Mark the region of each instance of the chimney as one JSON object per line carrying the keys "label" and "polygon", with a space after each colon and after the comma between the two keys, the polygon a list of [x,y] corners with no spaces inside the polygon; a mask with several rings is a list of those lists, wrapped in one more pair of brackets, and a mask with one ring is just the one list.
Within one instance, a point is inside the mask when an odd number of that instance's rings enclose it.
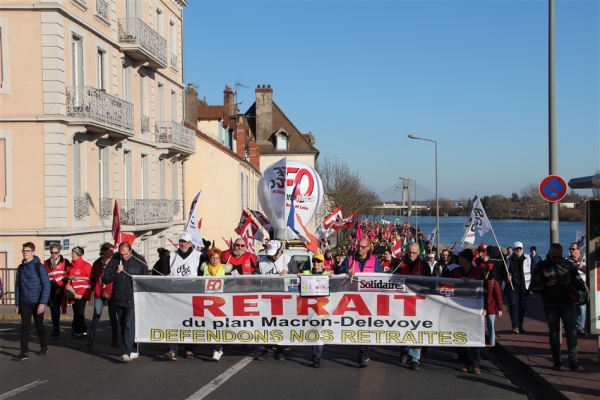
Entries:
{"label": "chimney", "polygon": [[234,94],[232,90],[233,89],[226,85],[224,92],[224,110],[228,114],[224,116],[227,123],[230,119],[230,118],[234,117],[236,113],[235,114]]}
{"label": "chimney", "polygon": [[255,90],[256,104],[256,137],[259,145],[265,145],[270,144],[269,139],[273,131],[273,110],[272,95],[273,91],[270,85],[258,85]]}
{"label": "chimney", "polygon": [[198,125],[198,93],[196,89],[192,83],[189,83],[185,91],[185,122],[195,127],[199,126]]}
{"label": "chimney", "polygon": [[245,157],[245,150],[247,146],[247,134],[246,127],[243,115],[238,115],[237,131],[235,135],[237,146],[236,150],[238,155]]}

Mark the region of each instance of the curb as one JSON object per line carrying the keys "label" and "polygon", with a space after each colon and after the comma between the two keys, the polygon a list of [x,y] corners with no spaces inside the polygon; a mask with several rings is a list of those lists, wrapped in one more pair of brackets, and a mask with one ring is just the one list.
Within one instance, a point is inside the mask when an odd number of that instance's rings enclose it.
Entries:
{"label": "curb", "polygon": [[[21,319],[20,315],[13,314],[11,315],[3,314],[5,315],[0,315],[0,321],[7,322],[19,322],[22,320]],[[71,316],[61,316],[60,321],[63,322],[71,322],[73,321],[73,317]],[[48,322],[47,321],[51,322],[52,321],[51,316],[47,315],[45,316],[44,317],[44,322]]]}
{"label": "curb", "polygon": [[550,398],[554,400],[583,400],[580,396],[571,392],[562,392],[554,385],[560,385],[564,384],[554,377],[546,376],[543,371],[539,366],[532,366],[527,363],[527,356],[519,354],[514,347],[502,344],[497,335],[496,342],[496,346],[504,356],[511,360],[522,373],[543,389]]}

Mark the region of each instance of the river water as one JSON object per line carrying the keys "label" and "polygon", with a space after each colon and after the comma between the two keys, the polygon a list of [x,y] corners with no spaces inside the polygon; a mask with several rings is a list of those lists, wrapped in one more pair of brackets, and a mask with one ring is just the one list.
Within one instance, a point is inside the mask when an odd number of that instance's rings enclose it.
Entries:
{"label": "river water", "polygon": [[[504,219],[502,220],[490,220],[494,235],[491,230],[482,237],[476,234],[475,244],[479,245],[482,241],[487,245],[496,244],[495,235],[501,248],[512,247],[515,240],[523,243],[526,254],[529,254],[529,249],[532,245],[537,247],[538,254],[544,258],[549,248],[550,240],[549,221],[514,220]],[[459,246],[463,235],[463,226],[469,217],[440,217],[440,242],[444,248],[443,244],[450,246],[456,241]],[[585,222],[560,221],[559,226],[559,232],[560,242],[565,250],[565,257],[568,253],[568,245],[576,240],[576,231],[585,231]],[[410,223],[417,226],[424,234],[429,235],[435,227],[436,223],[435,217],[416,217],[413,214],[410,218]],[[388,221],[394,222],[398,218],[402,221],[409,220],[407,216],[402,217],[387,215],[383,217]],[[373,221],[373,216],[369,215],[369,220]],[[376,221],[380,220],[381,216],[376,216]],[[363,220],[367,217],[362,215]]]}

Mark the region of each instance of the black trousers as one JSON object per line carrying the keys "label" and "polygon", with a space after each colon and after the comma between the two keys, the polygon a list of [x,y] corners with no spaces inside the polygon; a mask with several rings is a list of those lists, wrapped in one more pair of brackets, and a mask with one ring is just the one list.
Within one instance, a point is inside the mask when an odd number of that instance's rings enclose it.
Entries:
{"label": "black trousers", "polygon": [[31,328],[31,320],[33,316],[35,326],[40,342],[41,348],[47,347],[46,333],[43,324],[44,314],[36,314],[38,306],[38,304],[19,304],[19,312],[21,316],[21,331],[20,346],[22,352],[28,352],[28,347]]}
{"label": "black trousers", "polygon": [[87,325],[85,319],[85,306],[87,301],[84,297],[80,299],[76,300],[72,307],[74,316],[73,315],[72,329],[73,333],[80,334],[87,332]]}

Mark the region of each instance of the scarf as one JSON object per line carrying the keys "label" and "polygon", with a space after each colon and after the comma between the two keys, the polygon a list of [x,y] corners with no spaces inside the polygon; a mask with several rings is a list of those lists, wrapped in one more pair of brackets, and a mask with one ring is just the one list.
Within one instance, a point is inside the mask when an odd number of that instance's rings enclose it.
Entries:
{"label": "scarf", "polygon": [[217,273],[221,266],[221,264],[216,265],[218,266],[213,266],[210,264],[208,264],[209,270],[210,275],[212,276],[216,276]]}
{"label": "scarf", "polygon": [[51,268],[53,269],[57,267],[60,262],[62,262],[62,260],[63,258],[61,254],[58,259],[55,260],[51,258],[50,259]]}

